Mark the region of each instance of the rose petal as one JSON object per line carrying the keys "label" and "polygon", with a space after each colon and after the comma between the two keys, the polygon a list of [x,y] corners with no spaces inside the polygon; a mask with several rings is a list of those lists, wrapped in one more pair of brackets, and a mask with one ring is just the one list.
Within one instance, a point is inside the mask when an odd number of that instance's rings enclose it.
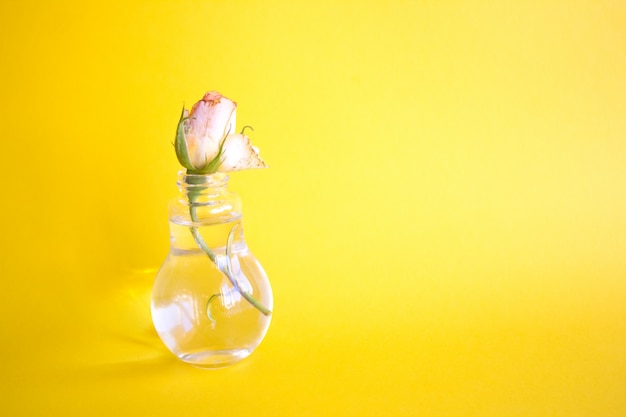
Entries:
{"label": "rose petal", "polygon": [[236,128],[236,103],[216,92],[207,92],[203,98],[192,107],[187,131],[189,147],[190,157],[194,166],[203,166],[217,155],[220,143],[228,133],[234,132]]}
{"label": "rose petal", "polygon": [[237,171],[245,169],[263,168],[267,167],[266,163],[260,157],[258,148],[253,146],[248,136],[241,134],[232,134],[227,136],[224,146],[224,158],[217,171],[224,172]]}
{"label": "rose petal", "polygon": [[207,157],[206,153],[203,148],[203,143],[192,133],[188,133],[185,137],[189,159],[194,168],[199,169],[206,165]]}
{"label": "rose petal", "polygon": [[219,143],[223,137],[227,134],[235,132],[236,124],[236,103],[216,92],[207,92],[203,98],[193,106],[190,115],[192,118],[190,121],[190,128],[195,132],[197,136],[209,136],[215,141]]}

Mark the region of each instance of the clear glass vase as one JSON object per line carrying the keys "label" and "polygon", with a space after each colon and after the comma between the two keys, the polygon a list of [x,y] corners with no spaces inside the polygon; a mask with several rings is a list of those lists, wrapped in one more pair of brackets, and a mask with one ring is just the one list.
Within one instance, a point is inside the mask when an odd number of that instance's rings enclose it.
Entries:
{"label": "clear glass vase", "polygon": [[213,368],[228,366],[248,357],[264,338],[270,324],[273,305],[273,295],[267,276],[259,262],[248,249],[243,234],[241,201],[238,195],[227,190],[229,176],[219,173],[208,175],[191,175],[181,171],[177,182],[180,192],[179,197],[171,201],[169,208],[170,234],[170,250],[156,277],[153,288],[151,306],[153,323],[160,337],[169,350],[180,359],[198,367]]}

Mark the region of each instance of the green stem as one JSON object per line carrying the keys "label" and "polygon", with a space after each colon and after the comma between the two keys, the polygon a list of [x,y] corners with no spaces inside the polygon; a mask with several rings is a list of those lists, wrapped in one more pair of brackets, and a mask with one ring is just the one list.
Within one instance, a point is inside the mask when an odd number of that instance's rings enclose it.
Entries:
{"label": "green stem", "polygon": [[215,323],[215,319],[213,317],[211,310],[211,303],[214,299],[219,298],[223,295],[220,293],[216,293],[218,294],[214,294],[210,297],[209,298],[206,305],[206,311],[208,318],[212,321],[210,322]]}
{"label": "green stem", "polygon": [[[233,286],[246,300],[263,314],[267,316],[271,315],[271,311],[265,307],[249,293],[243,290],[239,285],[232,272],[231,259],[231,249],[234,231],[237,226],[236,224],[229,233],[226,251],[227,262],[225,268],[220,265],[217,261],[217,256],[206,243],[202,237],[197,227],[193,226],[190,226],[190,231],[198,245],[218,268],[221,272],[225,274]],[[196,211],[196,206],[193,198],[190,198],[190,213],[191,219],[194,223],[198,222]]]}
{"label": "green stem", "polygon": [[241,289],[234,278],[232,278],[234,275],[232,271],[231,254],[232,243],[234,238],[234,232],[238,226],[236,223],[230,230],[227,242],[226,251],[227,262],[226,265],[226,274],[237,289],[243,297],[263,314],[267,316],[272,312],[265,307],[249,293]]}

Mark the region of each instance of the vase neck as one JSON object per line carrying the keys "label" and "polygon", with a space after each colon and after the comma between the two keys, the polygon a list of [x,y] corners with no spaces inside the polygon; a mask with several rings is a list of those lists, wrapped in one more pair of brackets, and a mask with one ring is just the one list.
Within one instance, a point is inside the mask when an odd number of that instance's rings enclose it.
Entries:
{"label": "vase neck", "polygon": [[180,193],[178,197],[170,203],[170,220],[178,224],[211,224],[229,222],[241,218],[242,214],[241,200],[237,194],[229,191],[227,188],[229,176],[223,173],[219,173],[208,175],[189,174],[180,170],[177,183]]}
{"label": "vase neck", "polygon": [[228,192],[227,188],[228,184],[229,176],[223,173],[205,174],[189,174],[182,170],[178,174],[178,178],[177,185],[182,195],[190,202],[200,203],[220,197]]}

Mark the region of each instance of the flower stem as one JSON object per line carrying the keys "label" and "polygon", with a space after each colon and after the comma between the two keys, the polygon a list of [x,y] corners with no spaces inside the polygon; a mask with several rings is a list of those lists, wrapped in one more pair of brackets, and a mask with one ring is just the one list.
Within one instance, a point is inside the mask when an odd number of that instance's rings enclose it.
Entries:
{"label": "flower stem", "polygon": [[[236,280],[232,271],[231,260],[231,248],[235,230],[237,225],[230,229],[226,249],[226,254],[227,262],[225,266],[218,262],[217,256],[206,243],[202,237],[197,227],[193,226],[190,226],[190,231],[198,245],[218,268],[221,272],[225,274],[235,289],[253,306],[260,311],[263,315],[267,316],[271,315],[271,311],[265,307],[249,293],[241,288]],[[196,211],[196,206],[194,202],[190,200],[190,208],[189,208],[191,219],[194,223],[198,222]]]}

